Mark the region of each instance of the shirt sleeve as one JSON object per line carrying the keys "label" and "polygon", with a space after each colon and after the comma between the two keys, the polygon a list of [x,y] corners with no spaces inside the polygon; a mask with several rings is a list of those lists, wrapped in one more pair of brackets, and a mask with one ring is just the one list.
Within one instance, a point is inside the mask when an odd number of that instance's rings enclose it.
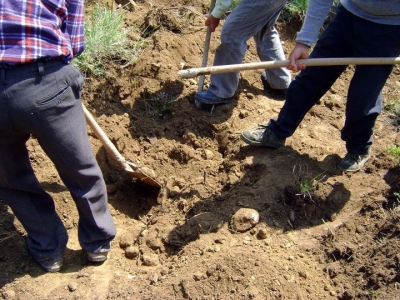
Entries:
{"label": "shirt sleeve", "polygon": [[301,29],[297,34],[296,41],[297,42],[305,44],[311,47],[317,41],[319,34],[321,28],[324,22],[328,15],[333,4],[333,0],[309,0],[305,19]]}
{"label": "shirt sleeve", "polygon": [[70,39],[73,57],[79,56],[84,50],[85,45],[84,32],[84,0],[67,0],[66,3],[68,14],[66,22],[66,30],[68,34]]}
{"label": "shirt sleeve", "polygon": [[217,0],[214,8],[211,13],[212,16],[219,19],[227,12],[231,5],[232,1],[233,0]]}

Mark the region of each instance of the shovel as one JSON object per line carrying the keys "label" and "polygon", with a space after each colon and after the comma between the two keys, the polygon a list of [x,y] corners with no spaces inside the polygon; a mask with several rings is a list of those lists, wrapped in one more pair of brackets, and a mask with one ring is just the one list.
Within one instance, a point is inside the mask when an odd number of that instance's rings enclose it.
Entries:
{"label": "shovel", "polygon": [[[238,64],[207,67],[194,68],[178,71],[178,75],[182,78],[189,78],[211,74],[217,74],[235,72],[239,71],[261,69],[276,68],[280,68],[289,66],[289,60],[283,60],[279,61],[274,61]],[[349,57],[347,58],[329,58],[299,59],[298,62],[301,62],[307,66],[323,66],[346,65],[391,65],[400,64],[400,57]]]}
{"label": "shovel", "polygon": [[144,171],[143,169],[139,169],[136,164],[126,161],[124,157],[120,154],[114,145],[107,136],[84,105],[82,104],[86,120],[98,139],[101,141],[108,154],[117,162],[121,170],[125,171],[127,173],[132,177],[137,179],[142,182],[148,185],[160,188],[161,186],[156,180],[151,177],[148,173],[152,173],[152,170]]}

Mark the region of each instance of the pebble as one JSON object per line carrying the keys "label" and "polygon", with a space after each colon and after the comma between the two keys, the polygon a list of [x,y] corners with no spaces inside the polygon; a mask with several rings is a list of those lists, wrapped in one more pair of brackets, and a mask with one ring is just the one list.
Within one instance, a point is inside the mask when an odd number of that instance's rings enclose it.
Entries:
{"label": "pebble", "polygon": [[211,268],[211,267],[207,269],[206,274],[209,278],[210,277],[214,274],[215,270],[215,268]]}
{"label": "pebble", "polygon": [[144,254],[142,258],[143,264],[146,266],[156,266],[160,264],[158,255],[154,254]]}
{"label": "pebble", "polygon": [[243,119],[249,116],[249,112],[245,110],[240,110],[239,113],[239,118],[242,119]]}
{"label": "pebble", "polygon": [[364,226],[358,225],[356,228],[356,232],[360,234],[364,232],[365,232],[365,230]]}
{"label": "pebble", "polygon": [[16,294],[14,290],[6,290],[4,291],[3,291],[2,295],[3,299],[8,300],[14,299],[16,298]]}
{"label": "pebble", "polygon": [[126,235],[122,235],[119,242],[119,245],[121,249],[125,249],[134,243],[134,237],[132,235],[124,234]]}
{"label": "pebble", "polygon": [[253,228],[259,221],[259,214],[256,210],[248,208],[241,208],[232,216],[231,221],[231,227],[234,231],[239,232],[244,232]]}
{"label": "pebble", "polygon": [[159,238],[155,237],[151,237],[147,239],[146,240],[146,244],[150,249],[155,250],[162,250],[163,248],[163,244],[161,240]]}
{"label": "pebble", "polygon": [[177,186],[173,186],[169,191],[169,195],[171,198],[175,198],[177,196],[181,193],[181,189]]}
{"label": "pebble", "polygon": [[212,245],[214,246],[210,246],[205,249],[206,252],[219,252],[221,251],[221,247],[218,245]]}
{"label": "pebble", "polygon": [[150,274],[149,277],[150,284],[152,284],[152,285],[158,282],[159,278],[159,275],[155,273],[154,274]]}
{"label": "pebble", "polygon": [[218,238],[214,240],[215,243],[222,244],[225,242],[225,238],[221,237],[223,238]]}
{"label": "pebble", "polygon": [[305,279],[307,279],[308,275],[307,272],[303,271],[299,271],[299,273],[298,273],[300,277],[301,277]]}
{"label": "pebble", "polygon": [[204,151],[203,158],[207,159],[209,160],[214,158],[215,157],[214,153],[210,150],[209,149],[205,149]]}
{"label": "pebble", "polygon": [[267,234],[267,230],[263,228],[259,229],[259,230],[257,234],[257,238],[261,239],[262,240],[266,239],[268,235]]}
{"label": "pebble", "polygon": [[250,93],[246,93],[246,95],[245,95],[247,99],[251,100],[254,99],[254,95]]}
{"label": "pebble", "polygon": [[130,259],[134,259],[134,258],[138,257],[139,253],[139,251],[138,247],[134,246],[130,246],[125,249],[125,256]]}
{"label": "pebble", "polygon": [[195,281],[199,281],[207,278],[207,275],[198,271],[194,274],[193,273],[193,277]]}
{"label": "pebble", "polygon": [[74,292],[77,288],[77,284],[76,282],[72,282],[68,284],[68,289],[70,292]]}

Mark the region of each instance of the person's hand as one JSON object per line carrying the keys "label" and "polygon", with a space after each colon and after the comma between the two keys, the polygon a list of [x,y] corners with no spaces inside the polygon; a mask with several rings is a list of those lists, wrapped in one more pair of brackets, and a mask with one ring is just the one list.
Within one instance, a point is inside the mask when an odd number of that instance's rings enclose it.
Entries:
{"label": "person's hand", "polygon": [[214,32],[218,25],[219,25],[220,19],[218,18],[216,18],[210,14],[207,17],[206,21],[205,22],[205,26],[209,26],[212,33],[213,32]]}
{"label": "person's hand", "polygon": [[295,62],[299,59],[307,59],[309,56],[309,51],[310,47],[307,45],[300,43],[297,42],[294,49],[291,52],[289,56],[289,66],[286,68],[293,71],[302,70],[306,68],[306,65],[302,63],[298,62]]}

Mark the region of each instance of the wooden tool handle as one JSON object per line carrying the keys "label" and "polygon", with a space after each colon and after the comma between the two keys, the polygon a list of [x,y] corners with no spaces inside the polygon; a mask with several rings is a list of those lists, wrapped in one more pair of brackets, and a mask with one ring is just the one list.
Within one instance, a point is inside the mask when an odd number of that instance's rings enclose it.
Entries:
{"label": "wooden tool handle", "polygon": [[86,120],[88,124],[91,128],[95,134],[98,139],[102,142],[102,144],[106,150],[118,163],[122,169],[127,171],[129,172],[133,172],[133,170],[131,166],[135,168],[137,166],[128,164],[125,159],[120,153],[98,124],[92,115],[87,109],[83,103],[82,104]]}
{"label": "wooden tool handle", "polygon": [[[211,35],[211,29],[209,25],[207,28],[206,34],[205,43],[203,51],[203,55],[201,67],[205,67],[207,66],[210,43]],[[204,75],[202,76],[200,75],[198,83],[198,92],[201,92],[203,89],[205,79]],[[210,14],[211,13],[215,5],[216,0],[211,0],[210,10]]]}
{"label": "wooden tool handle", "polygon": [[[202,75],[226,73],[248,70],[262,69],[287,67],[289,64],[289,60],[282,60],[280,61],[274,61],[250,63],[227,65],[198,68],[194,68],[178,71],[178,75],[182,78],[190,78]],[[400,57],[361,57],[355,58],[352,57],[348,58],[337,58],[303,59],[297,60],[307,66],[323,66],[346,65],[392,65],[400,63]]]}

